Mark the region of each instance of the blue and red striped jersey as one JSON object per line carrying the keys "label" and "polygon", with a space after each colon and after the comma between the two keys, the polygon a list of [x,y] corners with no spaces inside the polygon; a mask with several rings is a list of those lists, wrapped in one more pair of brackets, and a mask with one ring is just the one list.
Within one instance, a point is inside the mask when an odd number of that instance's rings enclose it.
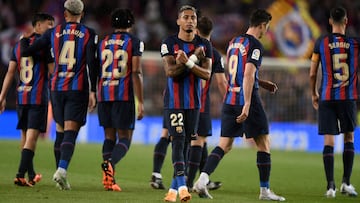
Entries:
{"label": "blue and red striped jersey", "polygon": [[26,44],[20,44],[23,48],[22,53],[21,51],[22,56],[27,56],[32,55],[34,51],[48,48],[50,49],[55,62],[54,72],[51,79],[51,91],[68,91],[70,90],[89,91],[89,79],[88,75],[90,75],[91,91],[96,91],[96,87],[97,67],[95,57],[97,40],[97,36],[93,30],[80,23],[69,22],[67,23],[60,24],[53,28],[48,30],[30,47],[26,47]]}
{"label": "blue and red striped jersey", "polygon": [[335,100],[354,100],[358,98],[357,81],[358,62],[359,52],[359,40],[341,34],[333,33],[321,37],[315,42],[314,53],[319,55],[321,64],[322,76],[320,90],[320,100],[326,101]]}
{"label": "blue and red striped jersey", "polygon": [[214,74],[217,73],[224,73],[224,64],[223,59],[220,53],[213,47],[212,65],[211,76],[209,80],[202,80],[201,91],[201,105],[200,112],[203,113],[210,113],[210,90],[209,92],[211,82]]}
{"label": "blue and red striped jersey", "polygon": [[[87,66],[86,68],[87,62],[88,52],[94,51],[90,55],[90,57],[95,57],[95,50],[94,48],[96,43],[95,34],[93,30],[80,23],[65,23],[56,26],[50,33],[51,45],[55,63],[55,68],[54,73],[51,79],[51,91],[63,91],[74,90],[89,91],[88,77]],[[91,66],[88,68],[96,68]]]}
{"label": "blue and red striped jersey", "polygon": [[126,32],[118,32],[105,36],[104,39],[99,43],[98,50],[98,54],[100,62],[100,74],[98,86],[98,101],[134,101],[134,93],[132,79],[132,57],[138,56],[142,56],[144,45],[137,37]]}
{"label": "blue and red striped jersey", "polygon": [[258,81],[258,72],[262,61],[263,51],[263,47],[259,41],[251,35],[245,34],[234,38],[230,42],[227,51],[227,60],[229,76],[228,77],[228,89],[224,99],[224,104],[237,105],[244,105],[244,98],[242,85],[245,71],[245,67],[246,63],[252,63],[255,65],[256,69],[254,86],[254,90],[259,88]]}
{"label": "blue and red striped jersey", "polygon": [[[164,94],[164,109],[200,109],[201,105],[200,97],[201,91],[201,78],[198,77],[189,70],[187,69],[182,75],[175,77],[167,77],[167,83]],[[177,35],[172,35],[164,40],[161,47],[161,56],[163,57],[168,55],[176,57],[178,50],[182,50],[186,53],[189,58],[191,54],[193,54],[196,48],[201,46],[204,47],[205,57],[210,58],[212,57],[212,48],[209,41],[196,35],[192,42],[186,42],[180,39],[179,39]]]}
{"label": "blue and red striped jersey", "polygon": [[[32,56],[25,57],[21,57],[21,47],[19,42],[15,44],[12,54],[11,61],[17,62],[17,69],[19,76],[19,81],[17,87],[17,104],[22,105],[32,104],[35,105],[46,105],[48,102],[48,68],[47,64],[53,62],[49,51],[38,51]],[[37,34],[33,34],[28,41],[31,44],[42,35]]]}

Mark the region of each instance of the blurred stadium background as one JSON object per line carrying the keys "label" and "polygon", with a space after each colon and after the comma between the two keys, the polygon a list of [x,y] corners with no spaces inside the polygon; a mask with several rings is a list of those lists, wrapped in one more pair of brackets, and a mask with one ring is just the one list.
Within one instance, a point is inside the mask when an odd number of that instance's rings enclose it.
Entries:
{"label": "blurred stadium background", "polygon": [[[329,10],[336,5],[342,5],[347,9],[349,21],[347,34],[351,36],[358,36],[360,32],[360,12],[360,1],[348,0],[214,0],[203,1],[171,0],[123,0],[119,1],[105,0],[92,1],[88,0],[83,0],[85,7],[85,15],[82,22],[95,29],[100,38],[111,31],[109,16],[112,10],[117,7],[126,7],[132,9],[136,18],[136,23],[133,33],[145,42],[145,51],[143,59],[145,103],[146,118],[136,124],[134,142],[146,144],[152,144],[156,142],[161,132],[162,94],[165,83],[165,78],[159,51],[161,40],[166,36],[177,32],[176,18],[179,6],[186,4],[194,5],[204,15],[211,17],[214,22],[214,31],[212,37],[212,42],[215,47],[224,54],[229,40],[235,36],[246,31],[250,12],[256,8],[266,8],[273,14],[270,30],[262,41],[266,50],[265,58],[260,73],[261,78],[273,81],[278,84],[279,90],[274,96],[264,91],[260,91],[271,125],[272,145],[278,149],[314,151],[322,151],[322,138],[317,136],[316,113],[312,106],[308,82],[309,60],[312,51],[314,40],[321,35],[329,32],[328,17]],[[63,21],[63,6],[64,0],[0,0],[0,76],[1,86],[6,73],[12,47],[19,38],[23,29],[28,26],[33,14],[37,12],[47,12],[55,16],[57,24]],[[0,116],[0,139],[17,139],[19,132],[14,129],[17,121],[15,109],[15,81],[13,87],[9,92],[6,112]],[[102,130],[98,126],[96,112],[88,115],[88,123],[81,131],[79,141],[86,142],[101,142],[103,138]],[[216,144],[220,130],[219,119],[222,103],[222,99],[215,87],[212,87],[212,110],[214,135],[209,144]],[[342,151],[342,143],[340,135],[336,147],[336,151]],[[49,134],[51,140],[54,136],[54,127],[52,123]],[[249,144],[239,140],[236,146],[246,146]],[[356,147],[359,154],[360,142],[356,141]]]}

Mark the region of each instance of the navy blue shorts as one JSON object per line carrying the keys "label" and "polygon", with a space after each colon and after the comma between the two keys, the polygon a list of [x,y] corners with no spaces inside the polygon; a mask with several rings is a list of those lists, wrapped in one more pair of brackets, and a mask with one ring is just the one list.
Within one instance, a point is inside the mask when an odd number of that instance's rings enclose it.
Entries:
{"label": "navy blue shorts", "polygon": [[64,127],[64,121],[74,121],[78,122],[81,126],[86,123],[86,119],[89,99],[89,93],[82,91],[51,91],[51,101],[54,119],[56,123]]}
{"label": "navy blue shorts", "polygon": [[112,128],[124,130],[133,130],[135,126],[135,102],[131,101],[115,101],[113,102],[99,102],[98,105],[98,115],[100,126],[104,127],[105,128]]}
{"label": "navy blue shorts", "polygon": [[212,136],[212,124],[211,120],[210,113],[200,113],[198,125],[198,129],[197,132],[199,136],[205,137]]}
{"label": "navy blue shorts", "polygon": [[248,118],[242,123],[236,123],[236,117],[240,115],[242,111],[242,106],[238,105],[230,105],[224,104],[222,109],[221,124],[221,137],[236,137],[243,136],[244,133],[247,138],[254,138],[260,135],[264,135],[269,134],[269,128],[268,121],[259,96],[258,93],[253,91],[251,102],[251,106],[250,106]]}
{"label": "navy blue shorts", "polygon": [[318,133],[321,135],[329,134],[330,135],[337,135],[341,133],[349,132],[353,132],[356,126],[356,102],[351,100],[345,101],[327,101],[319,102],[319,106],[318,113],[319,117],[318,126]]}
{"label": "navy blue shorts", "polygon": [[29,129],[34,129],[38,130],[43,133],[44,132],[46,132],[47,120],[48,106],[46,105],[17,105],[18,124],[17,125],[16,129],[26,130]]}
{"label": "navy blue shorts", "polygon": [[193,139],[191,140],[197,139],[197,132],[199,116],[199,109],[165,109],[164,111],[166,128],[168,129],[170,137],[171,136],[186,136],[187,139]]}
{"label": "navy blue shorts", "polygon": [[223,104],[221,116],[221,137],[237,137],[241,136],[242,138],[244,131],[244,123],[237,123],[236,121],[236,117],[241,114],[242,108],[242,106],[236,105]]}

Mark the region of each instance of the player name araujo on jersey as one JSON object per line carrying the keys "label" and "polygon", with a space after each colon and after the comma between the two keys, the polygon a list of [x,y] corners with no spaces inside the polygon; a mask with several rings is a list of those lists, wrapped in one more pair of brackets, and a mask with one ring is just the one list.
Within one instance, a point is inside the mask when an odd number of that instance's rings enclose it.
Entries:
{"label": "player name araujo on jersey", "polygon": [[57,33],[55,34],[57,38],[58,38],[64,35],[74,35],[80,38],[83,38],[85,34],[79,30],[73,29],[66,29],[62,30],[62,33]]}

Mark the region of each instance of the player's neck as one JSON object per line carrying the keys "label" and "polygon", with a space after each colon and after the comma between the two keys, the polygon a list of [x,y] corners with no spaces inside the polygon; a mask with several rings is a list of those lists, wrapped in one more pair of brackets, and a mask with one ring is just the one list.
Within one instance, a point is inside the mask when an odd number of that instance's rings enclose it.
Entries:
{"label": "player's neck", "polygon": [[131,30],[129,29],[118,28],[113,31],[115,32],[128,32]]}
{"label": "player's neck", "polygon": [[193,41],[193,40],[195,37],[195,33],[194,31],[189,33],[183,30],[180,30],[178,34],[178,38],[184,41],[189,42]]}
{"label": "player's neck", "polygon": [[345,26],[337,25],[333,25],[332,29],[332,33],[337,33],[345,35],[345,28],[346,30]]}
{"label": "player's neck", "polygon": [[69,16],[65,18],[66,22],[79,23],[80,23],[81,17],[75,16]]}
{"label": "player's neck", "polygon": [[257,39],[259,39],[260,34],[260,30],[259,30],[254,27],[250,27],[247,31],[246,34],[251,35]]}

